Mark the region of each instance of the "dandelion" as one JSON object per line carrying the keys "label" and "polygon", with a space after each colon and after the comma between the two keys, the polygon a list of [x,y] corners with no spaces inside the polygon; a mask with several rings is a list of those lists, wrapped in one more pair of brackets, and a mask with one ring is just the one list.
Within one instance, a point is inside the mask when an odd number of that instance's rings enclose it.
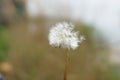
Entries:
{"label": "dandelion", "polygon": [[82,35],[79,39],[78,34],[80,32],[75,32],[74,30],[75,26],[73,24],[69,24],[65,22],[61,23],[59,23],[54,26],[50,29],[49,38],[49,44],[54,47],[57,47],[66,48],[70,50],[71,49],[75,50],[79,45],[79,43],[80,43],[85,39]]}
{"label": "dandelion", "polygon": [[67,49],[66,60],[65,69],[64,76],[64,80],[68,80],[67,79],[66,75],[67,77],[67,71],[69,60],[69,55],[68,50],[72,50],[70,49],[74,50],[80,45],[78,44],[83,42],[83,40],[85,40],[84,36],[80,36],[79,38],[78,34],[79,36],[79,32],[74,30],[75,26],[73,24],[65,22],[61,22],[63,23],[58,23],[50,29],[49,36],[49,44],[54,47],[57,47]]}

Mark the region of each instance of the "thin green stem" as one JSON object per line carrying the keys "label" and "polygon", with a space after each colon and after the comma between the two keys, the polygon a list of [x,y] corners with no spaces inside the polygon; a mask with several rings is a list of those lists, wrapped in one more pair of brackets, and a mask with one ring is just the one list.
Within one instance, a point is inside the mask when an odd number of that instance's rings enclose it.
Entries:
{"label": "thin green stem", "polygon": [[69,64],[69,57],[70,59],[68,51],[66,51],[66,56],[65,65],[64,76],[64,80],[67,80],[68,66]]}

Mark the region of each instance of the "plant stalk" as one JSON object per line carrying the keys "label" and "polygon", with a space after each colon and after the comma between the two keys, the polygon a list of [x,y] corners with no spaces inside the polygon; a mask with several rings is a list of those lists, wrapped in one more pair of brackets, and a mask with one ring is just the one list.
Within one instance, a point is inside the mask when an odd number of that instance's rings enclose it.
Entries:
{"label": "plant stalk", "polygon": [[70,58],[69,55],[68,51],[66,51],[66,56],[65,65],[64,76],[64,80],[67,80],[68,68]]}

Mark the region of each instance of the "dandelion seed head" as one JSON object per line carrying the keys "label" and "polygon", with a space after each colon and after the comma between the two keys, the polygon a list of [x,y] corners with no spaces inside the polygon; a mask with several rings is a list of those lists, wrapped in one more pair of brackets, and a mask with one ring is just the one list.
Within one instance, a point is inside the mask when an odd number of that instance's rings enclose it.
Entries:
{"label": "dandelion seed head", "polygon": [[70,24],[66,22],[61,22],[63,23],[58,23],[50,29],[49,38],[49,44],[54,47],[59,47],[63,48],[72,49],[74,50],[75,49],[79,46],[79,42],[80,43],[85,39],[82,35],[79,39],[78,36],[79,32],[74,31],[75,26],[74,25],[70,23]]}

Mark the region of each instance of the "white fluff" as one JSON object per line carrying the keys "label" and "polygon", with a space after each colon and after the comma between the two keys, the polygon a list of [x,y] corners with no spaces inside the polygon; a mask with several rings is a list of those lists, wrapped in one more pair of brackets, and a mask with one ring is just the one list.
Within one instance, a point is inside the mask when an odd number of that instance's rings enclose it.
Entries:
{"label": "white fluff", "polygon": [[49,44],[54,47],[59,47],[63,48],[72,49],[74,50],[75,49],[79,46],[79,42],[80,43],[85,39],[82,35],[79,39],[78,34],[78,32],[75,32],[74,29],[75,26],[71,24],[69,24],[66,22],[61,22],[63,23],[59,23],[54,26],[50,29],[49,38]]}

